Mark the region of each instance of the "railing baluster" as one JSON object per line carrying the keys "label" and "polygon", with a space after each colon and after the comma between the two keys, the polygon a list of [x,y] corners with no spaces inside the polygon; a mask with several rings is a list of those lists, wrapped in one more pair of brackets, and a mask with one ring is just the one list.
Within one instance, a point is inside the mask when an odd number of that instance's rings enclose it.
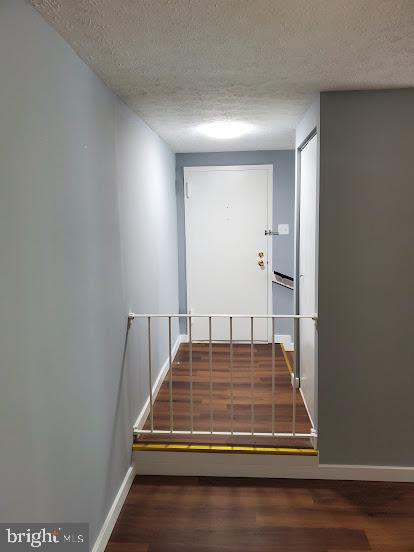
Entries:
{"label": "railing baluster", "polygon": [[193,415],[193,361],[192,338],[192,319],[190,315],[189,320],[189,352],[190,374],[190,429],[192,434],[194,430]]}
{"label": "railing baluster", "polygon": [[[303,406],[296,387],[300,365],[296,361],[298,356],[300,320],[317,320],[317,315],[274,315],[228,314],[219,314],[195,315],[204,318],[208,318],[209,349],[209,387],[210,427],[200,431],[194,429],[194,401],[192,315],[171,314],[140,314],[130,313],[128,317],[129,326],[135,318],[147,319],[148,353],[148,371],[149,399],[146,403],[149,407],[148,419],[144,422],[151,427],[146,430],[139,425],[134,428],[134,434],[163,434],[241,436],[247,436],[293,438],[316,438],[317,434],[313,427],[309,433],[297,432],[297,406]],[[212,322],[213,317],[229,318],[230,348],[231,431],[214,431],[213,376],[213,355]],[[290,318],[294,320],[295,361],[293,365],[292,384],[292,414],[291,431],[277,432],[277,377],[275,328],[277,318]],[[254,325],[255,318],[262,319],[272,319],[271,364],[271,387],[272,391],[271,416],[271,433],[256,431],[255,408],[255,379],[256,375],[255,356]],[[174,429],[173,367],[172,326],[172,320],[176,317],[187,318],[189,326],[190,422],[190,429],[182,430]],[[244,431],[237,431],[235,419],[235,385],[234,358],[234,318],[250,318],[250,364],[251,428],[246,427]],[[168,318],[169,404],[169,429],[154,429],[154,407],[152,359],[152,323],[153,319]]]}
{"label": "railing baluster", "polygon": [[254,326],[253,315],[251,318],[251,322],[250,326],[251,334],[250,368],[251,378],[251,434],[254,435],[255,417],[254,391]]}
{"label": "railing baluster", "polygon": [[154,430],[153,407],[153,403],[152,380],[152,375],[151,340],[151,318],[152,317],[148,316],[148,356],[149,378],[149,386],[150,408],[150,414],[151,432],[155,431]]}
{"label": "railing baluster", "polygon": [[213,433],[213,405],[212,396],[213,392],[212,375],[212,319],[210,315],[209,320],[209,384],[210,390],[209,388],[210,394],[210,433]]}
{"label": "railing baluster", "polygon": [[173,371],[172,362],[172,335],[171,320],[171,316],[169,316],[168,319],[169,344],[169,376],[170,374],[169,381],[169,396],[170,418],[170,432],[173,433],[173,376],[172,369]]}
{"label": "railing baluster", "polygon": [[[293,372],[292,377],[293,375],[292,390],[292,433],[294,437],[296,434],[296,368],[297,368],[296,364],[296,360],[298,357],[299,351],[297,351],[294,358],[293,367]],[[295,319],[294,322],[294,344],[295,350],[298,344],[297,340],[298,332],[299,320]]]}
{"label": "railing baluster", "polygon": [[275,320],[276,319],[272,318],[272,436],[275,432]]}
{"label": "railing baluster", "polygon": [[233,436],[234,428],[234,397],[233,374],[233,320],[230,315],[229,321],[230,341],[230,381],[231,403],[231,433]]}

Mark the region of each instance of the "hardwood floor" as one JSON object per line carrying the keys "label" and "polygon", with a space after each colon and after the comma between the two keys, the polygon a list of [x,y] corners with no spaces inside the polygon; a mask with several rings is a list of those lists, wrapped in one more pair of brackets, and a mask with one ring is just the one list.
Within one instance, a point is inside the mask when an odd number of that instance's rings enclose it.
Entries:
{"label": "hardwood floor", "polygon": [[[218,431],[231,431],[231,380],[233,380],[233,408],[234,416],[233,431],[251,431],[252,401],[250,344],[233,344],[233,371],[230,370],[230,344],[213,344],[212,365],[212,390],[210,403],[209,366],[209,353],[208,344],[193,344],[193,409],[194,431],[210,431],[210,407],[213,415],[213,430]],[[255,344],[253,380],[254,428],[255,432],[272,432],[272,359],[271,344]],[[173,363],[173,422],[175,430],[190,430],[190,368],[188,344],[181,344]],[[142,435],[139,441],[168,442],[249,445],[311,447],[309,439],[278,439],[270,437],[151,435]],[[275,432],[292,432],[292,390],[290,374],[280,346],[275,344]],[[154,429],[170,430],[169,380],[170,374],[167,374],[154,404]],[[296,391],[296,431],[300,433],[309,433],[312,427],[299,390]],[[151,429],[149,418],[143,428]]]}
{"label": "hardwood floor", "polygon": [[414,552],[414,484],[366,482],[246,479],[138,476],[135,480],[110,539],[106,552],[345,552],[360,552],[368,550],[376,552]]}

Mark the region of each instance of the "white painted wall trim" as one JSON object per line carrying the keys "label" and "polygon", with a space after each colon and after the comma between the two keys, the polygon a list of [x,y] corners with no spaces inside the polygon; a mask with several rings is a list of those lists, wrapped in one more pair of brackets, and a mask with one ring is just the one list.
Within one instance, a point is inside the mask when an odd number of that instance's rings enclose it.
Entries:
{"label": "white painted wall trim", "polygon": [[414,467],[394,466],[380,466],[358,465],[339,465],[319,464],[319,472],[323,475],[322,479],[362,480],[360,481],[379,481],[402,482],[414,482]]}
{"label": "white painted wall trim", "polygon": [[311,422],[313,428],[317,429],[315,426],[314,421],[310,413],[305,397],[301,388],[300,387],[300,379],[299,381],[299,385],[298,387],[304,404],[309,418]]}
{"label": "white painted wall trim", "polygon": [[[294,344],[291,335],[287,334],[283,335],[284,334],[275,334],[274,338],[276,343],[283,343],[286,351],[294,351]],[[181,337],[181,343],[188,343],[189,339],[187,335],[182,334]],[[250,344],[250,340],[246,340],[242,341],[234,340],[233,343],[241,343]],[[228,341],[219,341],[213,340],[212,343],[228,343]],[[208,341],[199,341],[193,340],[194,343],[208,343]],[[259,344],[264,342],[257,341]]]}
{"label": "white painted wall trim", "polygon": [[128,470],[115,498],[92,549],[92,552],[104,552],[109,540],[114,527],[127,496],[136,474],[135,464],[133,463]]}
{"label": "white painted wall trim", "polygon": [[363,466],[353,465],[320,465],[318,456],[301,456],[250,454],[178,452],[138,451],[133,454],[138,475],[157,475],[202,476],[270,478],[313,479],[340,480],[414,482],[414,467]]}
{"label": "white painted wall trim", "polygon": [[[162,366],[158,376],[155,381],[153,385],[152,393],[153,397],[153,402],[155,402],[159,391],[164,380],[168,372],[169,368],[169,359],[167,358]],[[140,412],[134,425],[134,430],[143,428],[150,411],[150,398],[148,392],[148,397],[145,402],[143,407]],[[177,338],[177,339],[172,348],[172,359],[173,361],[181,343],[184,342],[184,336],[180,335]]]}
{"label": "white painted wall trim", "polygon": [[288,334],[275,334],[274,338],[276,343],[283,343],[285,350],[293,352],[294,350],[294,344],[292,338],[292,336]]}

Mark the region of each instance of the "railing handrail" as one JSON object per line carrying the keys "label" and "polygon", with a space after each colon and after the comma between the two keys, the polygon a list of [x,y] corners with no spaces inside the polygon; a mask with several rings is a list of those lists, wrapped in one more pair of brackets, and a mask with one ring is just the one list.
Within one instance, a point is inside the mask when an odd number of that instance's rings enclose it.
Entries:
{"label": "railing handrail", "polygon": [[170,313],[152,313],[148,314],[136,313],[129,313],[128,317],[131,321],[136,318],[208,318],[250,318],[275,319],[311,319],[316,321],[319,318],[317,313],[306,315],[293,315],[285,314],[271,315],[263,314],[265,315],[251,314],[192,314]]}
{"label": "railing handrail", "polygon": [[[275,347],[276,342],[275,327],[275,319],[290,319],[295,321],[295,328],[299,327],[299,321],[305,319],[312,320],[317,324],[319,314],[228,314],[218,313],[214,314],[182,313],[138,313],[130,312],[128,318],[129,327],[134,319],[147,320],[148,356],[148,374],[149,394],[148,398],[150,429],[136,428],[136,434],[166,434],[197,435],[266,436],[289,438],[303,438],[308,437],[312,439],[316,436],[316,432],[312,424],[310,433],[297,433],[296,428],[296,397],[297,393],[296,382],[296,367],[294,363],[292,378],[292,432],[276,432],[275,422],[276,398],[275,394],[276,386],[276,370]],[[190,429],[177,430],[174,421],[173,388],[172,324],[174,318],[185,319],[190,322],[194,319],[201,318],[208,319],[209,323],[208,337],[209,349],[209,387],[210,409],[210,431],[199,431],[194,428],[193,407],[193,348],[192,323],[189,324],[188,335],[189,372],[190,376],[189,386],[190,396]],[[229,359],[230,381],[230,408],[231,418],[230,431],[216,431],[213,427],[212,388],[212,372],[212,319],[229,319]],[[250,319],[250,374],[251,414],[250,419],[251,431],[234,431],[234,412],[233,395],[234,391],[233,376],[233,344],[235,343],[233,335],[233,319]],[[271,373],[272,397],[271,432],[261,433],[255,431],[255,374],[254,323],[256,319],[272,320],[271,345]],[[154,319],[167,319],[168,325],[168,339],[169,409],[170,425],[169,430],[161,430],[154,428],[154,409],[152,357],[151,323]]]}

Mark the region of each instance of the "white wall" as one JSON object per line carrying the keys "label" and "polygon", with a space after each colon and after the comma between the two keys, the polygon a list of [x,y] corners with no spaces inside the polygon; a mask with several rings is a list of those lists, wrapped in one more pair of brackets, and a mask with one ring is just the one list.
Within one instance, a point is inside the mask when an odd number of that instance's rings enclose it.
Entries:
{"label": "white wall", "polygon": [[[128,310],[166,310],[178,306],[174,157],[162,141],[116,98],[28,3],[21,0],[2,0],[0,7],[0,266],[0,433],[2,441],[0,459],[0,522],[88,521],[93,544],[131,461],[132,422],[142,406],[143,393],[137,373],[148,368],[140,362],[136,345],[137,329],[131,330],[125,364],[124,357]],[[121,233],[126,242],[121,250]]]}
{"label": "white wall", "polygon": [[[317,150],[316,157],[316,175],[317,203],[319,203],[320,138],[320,101],[318,97],[308,109],[297,126],[295,142],[296,152],[296,222],[295,226],[299,229],[300,219],[299,215],[300,209],[300,162],[301,154],[299,149],[308,138],[311,133],[316,129]],[[318,367],[317,363],[318,347],[318,334],[316,330],[316,339],[314,356],[315,362],[311,362],[306,366],[301,366],[299,362],[300,358],[300,346],[296,348],[295,357],[299,369],[302,395],[306,404],[315,428],[318,428]],[[318,205],[316,216],[316,283],[315,281],[316,291],[315,297],[316,303],[316,313],[318,310],[318,266],[319,248],[318,244],[319,236],[318,226],[319,218],[319,207]],[[295,244],[295,274],[296,282],[300,283],[299,274],[299,233],[297,233]],[[296,285],[295,292],[295,304],[296,312],[299,313],[299,289]],[[305,325],[314,324],[310,321],[302,321],[299,325],[304,329]]]}

